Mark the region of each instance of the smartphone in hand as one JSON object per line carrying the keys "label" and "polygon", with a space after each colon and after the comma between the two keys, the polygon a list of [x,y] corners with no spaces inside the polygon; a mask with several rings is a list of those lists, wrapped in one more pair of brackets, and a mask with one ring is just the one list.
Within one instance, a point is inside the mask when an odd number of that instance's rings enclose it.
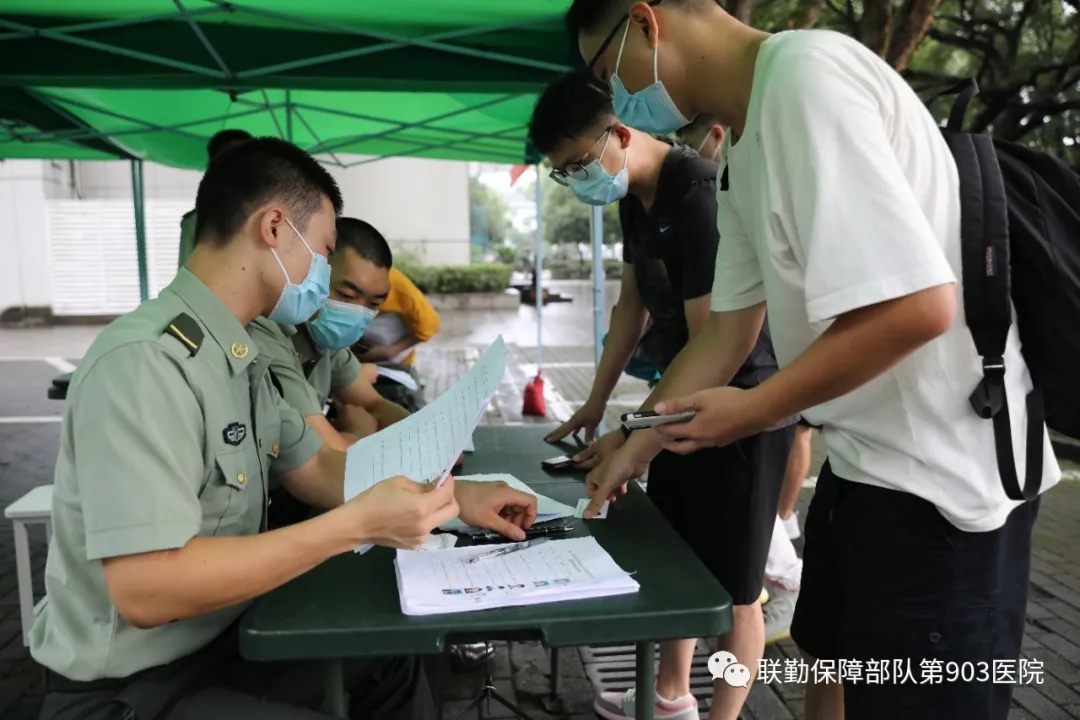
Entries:
{"label": "smartphone in hand", "polygon": [[691,410],[681,413],[669,415],[661,415],[651,411],[645,411],[621,415],[622,426],[631,431],[635,430],[652,428],[662,425],[684,423],[689,421],[695,417],[696,412]]}
{"label": "smartphone in hand", "polygon": [[546,470],[553,471],[563,471],[576,469],[576,464],[572,457],[567,455],[562,455],[541,461],[541,467]]}

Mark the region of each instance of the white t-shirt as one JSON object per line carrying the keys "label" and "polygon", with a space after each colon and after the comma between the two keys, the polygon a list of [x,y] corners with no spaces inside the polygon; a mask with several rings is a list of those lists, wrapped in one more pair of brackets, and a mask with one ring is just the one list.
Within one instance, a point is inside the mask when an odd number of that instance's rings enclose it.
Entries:
{"label": "white t-shirt", "polygon": [[[985,531],[1000,527],[1016,504],[1005,496],[998,470],[991,422],[976,417],[967,400],[982,376],[981,363],[962,315],[960,217],[957,167],[936,123],[912,89],[895,71],[856,40],[829,31],[788,31],[767,39],[759,50],[745,130],[736,144],[724,146],[729,189],[718,183],[719,242],[712,299],[714,311],[738,310],[766,301],[775,352],[781,368],[793,362],[840,314],[952,282],[961,311],[951,329],[882,375],[854,391],[803,413],[809,422],[821,426],[833,471],[844,479],[909,492],[932,502],[949,521],[965,531]],[[1018,474],[1023,482],[1026,453],[1025,397],[1032,387],[1014,323],[1006,348],[1006,381]],[[1045,432],[1043,490],[1055,485],[1061,474]]]}

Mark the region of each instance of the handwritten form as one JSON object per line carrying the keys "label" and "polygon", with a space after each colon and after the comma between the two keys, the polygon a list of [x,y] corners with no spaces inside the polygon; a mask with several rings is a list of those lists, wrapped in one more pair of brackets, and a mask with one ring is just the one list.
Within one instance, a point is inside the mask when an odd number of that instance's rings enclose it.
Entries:
{"label": "handwritten form", "polygon": [[[455,462],[467,444],[488,403],[497,390],[505,370],[505,347],[501,335],[459,381],[424,408],[401,421],[355,443],[347,451],[344,494],[347,501],[385,479],[398,475],[403,475],[418,482],[434,482],[439,486],[448,476]],[[360,546],[358,552],[365,552],[372,546]]]}
{"label": "handwritten form", "polygon": [[470,558],[499,546],[488,545],[464,547],[434,552],[398,550],[395,562],[402,610],[405,615],[426,615],[612,596],[637,592],[640,586],[628,573],[621,569],[592,536],[547,542],[531,548],[470,564]]}

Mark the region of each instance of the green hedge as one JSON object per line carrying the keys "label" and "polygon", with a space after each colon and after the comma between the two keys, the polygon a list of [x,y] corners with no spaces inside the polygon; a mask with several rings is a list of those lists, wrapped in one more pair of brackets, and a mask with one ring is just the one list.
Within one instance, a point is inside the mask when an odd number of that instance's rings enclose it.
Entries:
{"label": "green hedge", "polygon": [[481,264],[465,266],[423,266],[398,263],[397,268],[407,276],[426,294],[447,294],[493,292],[502,292],[509,287],[512,269],[509,265],[493,264]]}
{"label": "green hedge", "polygon": [[[544,269],[550,271],[552,279],[561,280],[577,280],[590,279],[592,275],[592,261],[576,261],[554,260],[544,263]],[[613,260],[604,260],[605,275],[606,279],[620,279],[623,265],[621,261]]]}

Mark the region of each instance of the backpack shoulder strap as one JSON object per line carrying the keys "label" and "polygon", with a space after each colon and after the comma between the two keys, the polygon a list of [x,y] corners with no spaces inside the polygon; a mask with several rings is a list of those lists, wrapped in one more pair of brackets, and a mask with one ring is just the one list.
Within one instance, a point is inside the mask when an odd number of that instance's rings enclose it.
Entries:
{"label": "backpack shoulder strap", "polygon": [[1038,388],[1028,396],[1028,440],[1025,485],[1021,490],[1017,476],[1005,383],[1005,348],[1012,321],[1008,206],[1004,182],[993,140],[987,135],[963,132],[962,128],[965,110],[979,90],[974,80],[968,80],[950,91],[958,94],[943,134],[957,165],[961,208],[961,260],[965,319],[977,350],[982,359],[983,377],[969,398],[973,410],[983,419],[992,419],[999,471],[1007,496],[1015,500],[1030,500],[1037,496],[1041,485],[1044,414]]}

